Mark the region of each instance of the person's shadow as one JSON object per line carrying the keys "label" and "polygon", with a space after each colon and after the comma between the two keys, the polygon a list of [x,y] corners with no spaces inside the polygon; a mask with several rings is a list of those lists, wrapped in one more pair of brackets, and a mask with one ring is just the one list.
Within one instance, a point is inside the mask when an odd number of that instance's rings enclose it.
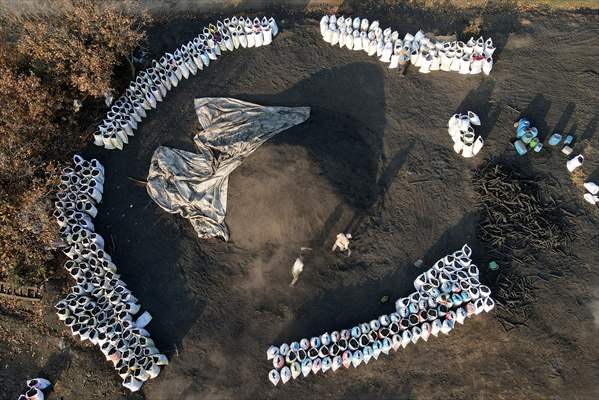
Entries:
{"label": "person's shadow", "polygon": [[270,139],[272,145],[287,144],[303,146],[318,163],[324,176],[336,192],[352,209],[352,215],[343,217],[337,208],[325,223],[320,235],[314,237],[311,244],[316,247],[324,242],[329,243],[338,232],[358,232],[365,216],[376,214],[392,181],[405,162],[414,143],[407,143],[397,154],[388,154],[384,151],[385,111],[384,76],[380,65],[363,62],[358,62],[319,71],[286,91],[273,95],[258,94],[240,95],[241,99],[264,105],[311,106],[311,115],[308,121]]}
{"label": "person's shadow", "polygon": [[464,114],[468,111],[472,111],[478,115],[481,121],[481,126],[474,126],[476,134],[482,136],[484,140],[487,140],[499,117],[502,107],[499,105],[494,105],[490,102],[493,91],[495,87],[495,81],[491,80],[485,79],[474,89],[467,94],[457,108],[455,112]]}

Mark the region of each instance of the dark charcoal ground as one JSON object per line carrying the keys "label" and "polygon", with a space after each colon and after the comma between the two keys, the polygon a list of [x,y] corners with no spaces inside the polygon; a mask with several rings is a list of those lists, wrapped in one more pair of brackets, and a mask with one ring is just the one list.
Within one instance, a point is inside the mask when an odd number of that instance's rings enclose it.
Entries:
{"label": "dark charcoal ground", "polygon": [[[40,373],[57,383],[49,399],[156,399],[365,398],[388,399],[598,398],[599,274],[596,267],[599,211],[582,201],[582,190],[572,182],[565,167],[565,157],[553,148],[525,158],[515,158],[510,142],[513,122],[523,111],[545,135],[555,130],[577,135],[576,151],[585,154],[584,173],[599,179],[599,137],[596,133],[599,107],[598,20],[597,15],[517,14],[511,11],[487,14],[483,29],[497,41],[497,63],[490,77],[445,73],[419,74],[412,68],[404,78],[364,53],[331,47],[320,39],[317,20],[290,18],[279,21],[282,31],[271,46],[226,54],[198,76],[180,84],[139,129],[123,152],[89,149],[88,155],[100,158],[107,170],[105,195],[96,224],[126,281],[155,320],[148,326],[160,349],[168,354],[172,363],[140,393],[128,394],[99,351],[76,343],[52,314],[44,318],[48,328],[41,331],[9,313],[0,314],[0,399],[14,399],[24,379]],[[478,210],[472,172],[485,158],[503,154],[536,177],[541,188],[572,214],[576,238],[564,253],[535,252],[533,263],[513,263],[511,271],[527,279],[524,291],[534,296],[525,313],[518,313],[517,326],[505,326],[504,308],[468,321],[449,335],[413,346],[360,368],[312,376],[275,388],[268,381],[267,346],[346,327],[392,311],[392,303],[381,305],[378,299],[387,294],[393,300],[412,292],[412,279],[420,272],[412,263],[421,257],[428,265],[468,241],[488,283],[497,278],[485,269],[486,246],[477,239]],[[199,241],[187,221],[159,210],[136,180],[145,180],[151,155],[159,144],[192,150],[192,136],[199,126],[193,111],[193,98],[204,96],[230,96],[266,105],[312,106],[311,120],[277,136],[249,158],[231,177],[228,217],[232,241]],[[476,159],[466,160],[453,153],[445,125],[452,112],[469,110],[479,113],[486,145]],[[380,22],[399,28],[401,34],[421,27],[442,34],[460,32],[469,20],[463,16],[431,13],[399,16],[385,13]],[[150,31],[151,54],[156,56],[185,42],[201,30],[202,20],[173,20]],[[302,245],[314,248],[296,287],[290,290],[290,268]],[[355,236],[350,259],[329,252],[335,235],[348,228]],[[45,302],[50,305],[64,290],[60,281],[47,293]],[[65,336],[66,349],[59,350],[59,336]]]}

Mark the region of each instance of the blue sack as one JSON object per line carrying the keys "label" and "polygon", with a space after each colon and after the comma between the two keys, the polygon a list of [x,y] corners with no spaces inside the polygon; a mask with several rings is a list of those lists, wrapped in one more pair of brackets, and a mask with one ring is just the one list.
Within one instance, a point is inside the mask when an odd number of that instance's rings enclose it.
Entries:
{"label": "blue sack", "polygon": [[528,144],[533,140],[535,136],[531,131],[526,131],[523,136],[520,138],[523,143]]}
{"label": "blue sack", "polygon": [[554,146],[558,145],[561,141],[562,137],[562,135],[558,133],[554,133],[549,139],[548,143],[550,144],[548,145]]}
{"label": "blue sack", "polygon": [[529,121],[525,118],[521,118],[518,123],[517,130],[516,128],[516,133],[518,138],[522,137],[526,131],[526,130],[530,125],[530,121]]}
{"label": "blue sack", "polygon": [[518,129],[520,129],[522,127],[528,128],[530,125],[530,121],[525,118],[521,118],[518,123]]}
{"label": "blue sack", "polygon": [[544,145],[540,142],[534,147],[534,151],[538,153],[540,152],[543,146]]}
{"label": "blue sack", "polygon": [[531,135],[532,133],[533,138],[536,138],[538,135],[538,131],[536,127],[532,127],[530,131]]}

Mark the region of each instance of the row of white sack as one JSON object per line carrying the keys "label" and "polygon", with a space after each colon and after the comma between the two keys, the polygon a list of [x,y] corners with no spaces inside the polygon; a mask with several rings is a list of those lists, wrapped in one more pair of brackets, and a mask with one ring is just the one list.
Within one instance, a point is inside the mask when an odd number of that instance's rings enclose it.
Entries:
{"label": "row of white sack", "polygon": [[[369,345],[379,339],[383,339],[424,324],[429,322],[433,333],[442,327],[444,320],[454,320],[460,323],[467,317],[486,311],[490,311],[494,306],[494,301],[486,294],[475,299],[461,300],[441,303],[438,308],[423,309],[423,313],[410,314],[410,320],[401,318],[398,314],[383,315],[378,320],[374,320],[369,323],[363,323],[349,330],[335,331],[330,334],[326,333],[320,336],[312,337],[309,341],[306,337],[298,342],[294,342],[289,345],[284,343],[280,346],[271,346],[267,351],[267,359],[276,359],[284,356],[288,364],[296,360],[302,361],[307,356],[313,358],[317,356],[336,355],[339,351],[352,350]],[[420,336],[414,333],[413,340],[417,340]],[[273,361],[275,367],[280,361]],[[415,321],[411,321],[412,316],[416,317]]]}
{"label": "row of white sack", "polygon": [[90,162],[83,160],[73,168],[67,168],[63,169],[56,195],[57,199],[54,204],[55,208],[53,215],[61,231],[60,233],[67,242],[73,227],[80,226],[93,230],[93,224],[92,220],[97,214],[97,210],[96,206],[100,203],[103,194],[104,174],[103,166],[95,159]]}
{"label": "row of white sack", "polygon": [[[360,324],[350,329],[328,333],[279,346],[271,346],[267,351],[267,360],[273,360],[273,368],[268,377],[275,386],[281,380],[285,383],[291,377],[296,378],[300,372],[306,376],[311,370],[314,374],[319,371],[335,370],[342,365],[348,367],[352,363],[356,366],[374,356],[393,348],[405,347],[409,342],[415,343],[421,338],[426,341],[431,335],[436,336],[439,332],[448,333],[453,329],[454,322],[463,323],[466,318],[484,312],[492,311],[494,305],[490,289],[478,282],[479,270],[470,260],[472,252],[467,244],[462,248],[440,259],[429,269],[417,277],[414,284],[417,291],[410,296],[398,299],[396,306],[398,312],[382,316],[367,323]],[[433,282],[443,274],[449,276],[455,274],[459,277],[458,282],[474,283],[480,289],[477,296],[469,296],[461,297],[463,286],[444,286],[449,292],[433,293],[433,289],[424,291],[425,285],[435,286]],[[439,280],[437,287],[443,286]],[[344,356],[338,356],[341,350]],[[318,360],[315,366],[313,360]],[[352,350],[357,356],[352,355]]]}
{"label": "row of white sack", "polygon": [[258,47],[270,44],[273,38],[278,32],[278,27],[274,19],[265,17],[253,20],[234,17],[204,28],[202,33],[176,50],[172,53],[166,53],[157,61],[153,59],[151,67],[139,73],[135,80],[131,82],[124,95],[117,100],[94,134],[94,144],[109,149],[122,149],[137,128],[140,121],[147,116],[146,111],[156,108],[158,103],[163,101],[168,92],[183,79],[187,79],[209,65],[211,60],[215,60],[223,51],[231,51],[240,47]]}
{"label": "row of white sack", "polygon": [[[367,19],[338,17],[325,15],[321,18],[320,27],[323,40],[331,45],[358,51],[362,50],[371,56],[376,55],[381,62],[388,63],[391,69],[397,68],[409,60],[422,73],[428,73],[432,71],[453,71],[462,74],[478,74],[482,72],[488,75],[493,67],[493,55],[495,48],[491,39],[484,40],[481,36],[477,41],[472,38],[466,43],[460,41],[446,42],[434,41],[425,36],[424,32],[419,31],[414,35],[408,33],[404,36],[403,40],[399,38],[399,33],[388,28],[384,30],[379,27],[378,20],[369,24]],[[346,27],[345,20],[351,22]]]}
{"label": "row of white sack", "polygon": [[[344,33],[347,40],[351,36],[356,46],[355,50],[369,51],[371,40],[394,44],[398,41],[412,44],[404,48],[410,51],[425,46],[429,51],[434,49],[448,51],[454,50],[462,55],[475,55],[487,58],[492,57],[496,49],[491,38],[485,40],[482,36],[475,40],[472,36],[467,42],[459,41],[439,41],[428,38],[421,29],[415,35],[405,34],[403,41],[399,39],[399,33],[390,28],[382,29],[378,21],[369,22],[367,18],[338,17],[334,15],[324,15],[320,22],[320,31],[325,41],[334,44],[339,43],[340,47],[347,45],[342,40]],[[349,50],[355,49],[350,45]],[[359,39],[359,43],[355,40]]]}
{"label": "row of white sack", "polygon": [[62,240],[69,246],[79,242],[93,249],[103,248],[104,242],[102,237],[94,233],[94,227],[92,219],[97,215],[97,205],[102,201],[104,180],[104,168],[99,161],[94,159],[90,161],[84,160],[80,155],[74,155],[73,160],[74,164],[73,168],[68,167],[63,169],[56,195],[57,199],[54,203],[55,209],[53,215],[59,227],[59,232]]}
{"label": "row of white sack", "polygon": [[[479,270],[471,261],[472,249],[466,244],[460,249],[440,259],[429,269],[415,278],[414,285],[417,291],[406,297],[401,298],[396,301],[396,313],[385,315],[371,321],[352,328],[334,332],[330,334],[326,333],[318,337],[314,337],[309,340],[305,338],[297,342],[281,345],[281,348],[272,345],[267,352],[267,357],[271,358],[279,353],[280,349],[297,349],[302,348],[307,349],[310,345],[319,346],[321,342],[326,345],[351,336],[357,337],[361,331],[365,333],[371,330],[377,330],[381,327],[385,327],[400,320],[410,314],[415,314],[420,311],[450,303],[449,308],[454,304],[459,307],[464,302],[489,297],[491,293],[490,289],[478,282]],[[458,299],[452,296],[473,288],[477,288],[476,294]],[[450,283],[448,286],[443,283]]]}
{"label": "row of white sack", "polygon": [[[396,334],[372,341],[367,346],[355,340],[361,346],[354,346],[339,352],[332,350],[322,353],[323,345],[318,349],[314,347],[310,348],[303,359],[297,357],[290,359],[280,354],[273,357],[273,368],[269,373],[269,379],[274,386],[280,382],[287,383],[291,378],[296,379],[301,375],[306,376],[320,372],[335,371],[342,367],[348,368],[352,366],[357,367],[362,364],[366,365],[372,359],[377,359],[382,354],[389,354],[390,350],[399,350],[400,346],[404,348],[411,343],[417,343],[419,339],[426,341],[431,337],[442,333],[447,335],[455,326],[455,322],[463,324],[466,318],[476,315],[482,312],[490,312],[494,306],[493,300],[489,296],[481,307],[475,308],[473,303],[469,303],[471,311],[465,311],[465,307],[459,307],[452,318],[436,319],[430,325],[427,321],[421,325],[404,330],[401,334]],[[294,352],[290,348],[288,352]],[[334,343],[331,348],[337,345]]]}
{"label": "row of white sack", "polygon": [[424,341],[428,339],[430,331],[434,336],[440,331],[452,328],[444,319],[461,323],[468,317],[484,311],[490,311],[494,306],[494,301],[488,296],[491,292],[487,291],[475,298],[465,297],[451,298],[447,297],[438,303],[438,307],[418,309],[407,315],[401,315],[397,313],[382,316],[368,323],[363,323],[349,330],[335,331],[330,334],[326,333],[317,337],[313,337],[309,340],[305,338],[290,344],[283,344],[279,347],[271,346],[267,352],[267,359],[273,359],[273,366],[281,368],[283,362],[290,364],[295,361],[302,362],[305,357],[314,358],[318,356],[322,358],[330,355],[335,356],[347,349],[353,351],[373,344],[375,352],[380,343],[376,340],[382,340],[400,333],[405,340],[410,333],[402,334],[406,331],[411,332],[411,340],[415,343],[420,337],[422,331]]}
{"label": "row of white sack", "polygon": [[[59,188],[55,216],[60,227],[61,238],[68,244],[63,253],[72,260],[65,262],[65,267],[76,282],[67,296],[56,304],[58,318],[81,340],[88,340],[99,347],[107,359],[112,361],[123,380],[123,385],[133,391],[139,390],[144,381],[156,377],[160,371],[160,367],[168,362],[165,356],[159,353],[145,328],[152,316],[147,312],[143,312],[133,323],[133,317],[140,309],[136,299],[120,278],[110,256],[104,249],[104,239],[94,232],[94,227],[91,218],[97,214],[97,209],[76,212],[78,202],[97,205],[101,200],[104,182],[104,167],[96,160],[88,161],[75,154],[73,158],[74,167],[64,169]],[[87,196],[88,190],[82,190],[82,182],[95,182],[93,189],[97,196]],[[127,361],[127,365],[116,365],[123,361]]]}

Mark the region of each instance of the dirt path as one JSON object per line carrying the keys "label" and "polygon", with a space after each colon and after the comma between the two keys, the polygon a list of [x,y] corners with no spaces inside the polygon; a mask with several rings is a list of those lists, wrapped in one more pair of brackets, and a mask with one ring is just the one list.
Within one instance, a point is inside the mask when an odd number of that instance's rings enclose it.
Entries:
{"label": "dirt path", "polygon": [[[498,13],[486,16],[485,32],[498,42],[498,61],[490,78],[443,73],[419,74],[412,70],[403,78],[364,53],[332,48],[321,40],[315,20],[281,20],[283,30],[270,47],[240,51],[224,56],[196,78],[182,83],[144,123],[123,152],[91,151],[105,163],[107,185],[95,229],[104,236],[126,282],[155,318],[149,328],[160,349],[167,352],[172,362],[157,379],[144,385],[143,393],[128,395],[120,388],[118,377],[97,351],[66,339],[63,351],[58,336],[66,331],[51,315],[30,329],[25,321],[42,317],[0,313],[0,399],[14,398],[22,381],[41,371],[58,384],[49,399],[135,399],[380,398],[528,398],[597,398],[598,322],[599,276],[595,266],[599,234],[599,211],[582,202],[582,192],[570,181],[563,156],[553,149],[525,159],[509,158],[537,175],[542,188],[576,215],[577,237],[567,255],[537,254],[538,263],[518,266],[523,275],[535,276],[536,301],[527,324],[506,332],[492,313],[467,322],[448,336],[413,346],[364,367],[308,378],[275,389],[267,380],[266,348],[270,345],[353,325],[391,311],[392,304],[379,305],[381,295],[394,299],[409,293],[412,280],[420,271],[411,264],[420,257],[428,264],[467,241],[474,247],[474,260],[485,258],[475,232],[477,217],[471,170],[487,156],[510,153],[511,124],[521,109],[546,134],[555,129],[577,135],[577,150],[586,153],[585,172],[599,179],[599,137],[596,133],[599,107],[598,16],[592,15]],[[267,105],[311,105],[311,120],[273,138],[231,175],[228,221],[232,242],[198,241],[189,223],[158,208],[130,177],[145,180],[152,152],[161,144],[192,150],[191,138],[198,125],[193,112],[193,97],[230,96]],[[445,127],[451,113],[469,110],[479,113],[486,145],[476,160],[467,161],[454,155]],[[421,27],[444,34],[462,29],[468,18],[430,13],[400,16],[390,14],[380,19],[403,32]],[[199,22],[183,20],[150,31],[151,54],[161,54],[197,33]],[[329,253],[335,234],[348,227],[355,236],[351,259]],[[289,290],[290,268],[302,245],[314,248],[296,288]],[[46,301],[59,294],[59,288],[50,291]]]}

